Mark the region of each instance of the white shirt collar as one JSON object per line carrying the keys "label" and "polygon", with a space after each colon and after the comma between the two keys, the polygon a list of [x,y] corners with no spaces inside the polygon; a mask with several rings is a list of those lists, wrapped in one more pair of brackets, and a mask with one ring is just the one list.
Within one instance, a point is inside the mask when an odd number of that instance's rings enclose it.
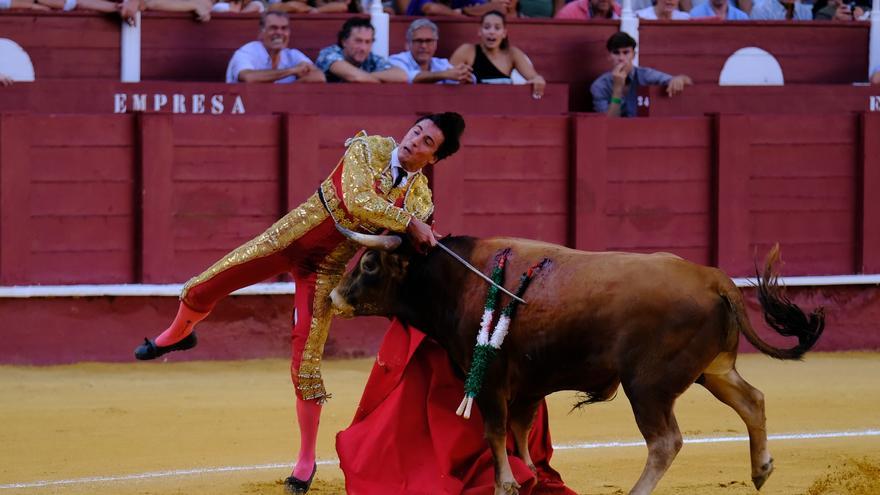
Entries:
{"label": "white shirt collar", "polygon": [[398,149],[400,148],[395,148],[391,154],[391,161],[390,165],[392,170],[392,179],[396,179],[400,173],[406,173],[407,175],[402,180],[400,184],[402,186],[407,184],[410,179],[416,172],[410,172],[405,169],[401,164],[398,157]]}

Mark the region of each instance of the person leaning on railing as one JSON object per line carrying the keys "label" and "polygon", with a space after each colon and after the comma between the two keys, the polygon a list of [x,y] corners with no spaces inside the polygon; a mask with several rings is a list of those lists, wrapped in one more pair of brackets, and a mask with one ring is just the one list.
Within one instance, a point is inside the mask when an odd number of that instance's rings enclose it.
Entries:
{"label": "person leaning on railing", "polygon": [[[212,0],[124,0],[120,2],[108,0],[35,0],[32,4],[25,0],[5,0],[11,3],[12,8],[54,9],[66,11],[79,10],[85,10],[108,13],[118,13],[125,22],[134,25],[137,12],[146,10],[170,12],[191,12],[197,21],[204,22],[209,21],[213,4]],[[2,10],[4,1],[0,0],[0,10]]]}
{"label": "person leaning on railing", "polygon": [[269,10],[279,11],[293,13],[306,13],[310,14],[327,13],[356,13],[360,12],[360,0],[282,0],[282,1],[269,1]]}
{"label": "person leaning on railing", "polygon": [[406,72],[408,83],[464,84],[475,83],[471,67],[463,63],[453,66],[448,59],[435,57],[439,38],[439,30],[436,24],[425,18],[420,18],[411,23],[406,33],[406,51],[395,54],[389,57],[389,62],[394,66]]}
{"label": "person leaning on railing", "polygon": [[637,108],[637,93],[640,86],[658,85],[665,86],[667,95],[671,97],[683,91],[685,86],[693,84],[691,78],[686,75],[673,76],[651,68],[634,66],[633,62],[637,43],[631,36],[623,32],[617,32],[610,36],[606,44],[612,69],[598,77],[590,87],[594,110],[610,117],[635,117]]}
{"label": "person leaning on railing", "polygon": [[471,67],[478,84],[514,84],[523,83],[532,85],[532,98],[541,99],[547,82],[535,69],[531,61],[523,51],[509,43],[504,13],[497,11],[490,11],[482,16],[479,33],[479,42],[475,44],[466,43],[458,47],[450,58],[450,62],[454,65],[465,64]]}
{"label": "person leaning on railing", "polygon": [[818,0],[812,5],[812,10],[815,20],[838,20],[842,21],[863,20],[868,20],[868,15],[872,5],[871,0]]}
{"label": "person leaning on railing", "polygon": [[236,50],[227,67],[226,83],[283,83],[306,82],[325,82],[324,74],[318,70],[309,58],[299,50],[289,48],[290,27],[289,16],[286,12],[274,11],[267,11],[260,16],[260,29],[257,40],[249,42]]}
{"label": "person leaning on railing", "polygon": [[374,83],[407,82],[407,75],[405,71],[391,65],[386,57],[372,53],[372,47],[375,40],[375,30],[371,23],[369,18],[357,17],[352,17],[346,20],[337,36],[337,43],[324,48],[320,51],[315,64],[325,74],[327,82],[335,83],[340,82]]}

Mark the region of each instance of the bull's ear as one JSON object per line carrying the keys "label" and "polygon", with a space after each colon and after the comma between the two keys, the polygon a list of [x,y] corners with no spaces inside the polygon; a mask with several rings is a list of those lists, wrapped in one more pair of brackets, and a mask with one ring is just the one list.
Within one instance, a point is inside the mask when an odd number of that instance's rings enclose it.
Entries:
{"label": "bull's ear", "polygon": [[401,278],[405,276],[410,260],[411,256],[396,252],[392,254],[389,254],[389,258],[390,266],[393,266],[395,271],[395,276]]}

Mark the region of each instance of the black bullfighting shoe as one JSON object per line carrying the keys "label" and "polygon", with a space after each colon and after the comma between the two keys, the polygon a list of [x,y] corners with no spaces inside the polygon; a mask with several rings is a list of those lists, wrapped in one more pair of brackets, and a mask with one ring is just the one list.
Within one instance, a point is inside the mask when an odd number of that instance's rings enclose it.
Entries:
{"label": "black bullfighting shoe", "polygon": [[138,346],[134,352],[136,359],[141,360],[150,360],[155,359],[169,352],[187,350],[196,346],[198,341],[196,334],[193,330],[187,337],[174,344],[167,346],[162,346],[156,345],[154,341],[145,338],[144,343]]}
{"label": "black bullfighting shoe", "polygon": [[284,484],[288,492],[288,493],[296,495],[303,495],[307,493],[311,485],[316,473],[317,467],[316,463],[314,464],[312,473],[307,482],[291,476],[284,480]]}

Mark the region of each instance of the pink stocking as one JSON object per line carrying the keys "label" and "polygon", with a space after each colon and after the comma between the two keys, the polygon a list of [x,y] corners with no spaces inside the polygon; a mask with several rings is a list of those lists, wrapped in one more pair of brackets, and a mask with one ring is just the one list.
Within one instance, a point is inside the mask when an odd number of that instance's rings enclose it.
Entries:
{"label": "pink stocking", "polygon": [[190,334],[196,323],[208,316],[208,312],[202,313],[194,311],[181,301],[177,315],[171,325],[156,338],[155,343],[160,346],[168,346],[178,342]]}
{"label": "pink stocking", "polygon": [[305,400],[297,398],[296,406],[297,416],[300,432],[300,439],[301,443],[300,447],[299,456],[293,471],[291,475],[300,480],[305,481],[311,477],[316,458],[316,445],[322,405],[315,400]]}

